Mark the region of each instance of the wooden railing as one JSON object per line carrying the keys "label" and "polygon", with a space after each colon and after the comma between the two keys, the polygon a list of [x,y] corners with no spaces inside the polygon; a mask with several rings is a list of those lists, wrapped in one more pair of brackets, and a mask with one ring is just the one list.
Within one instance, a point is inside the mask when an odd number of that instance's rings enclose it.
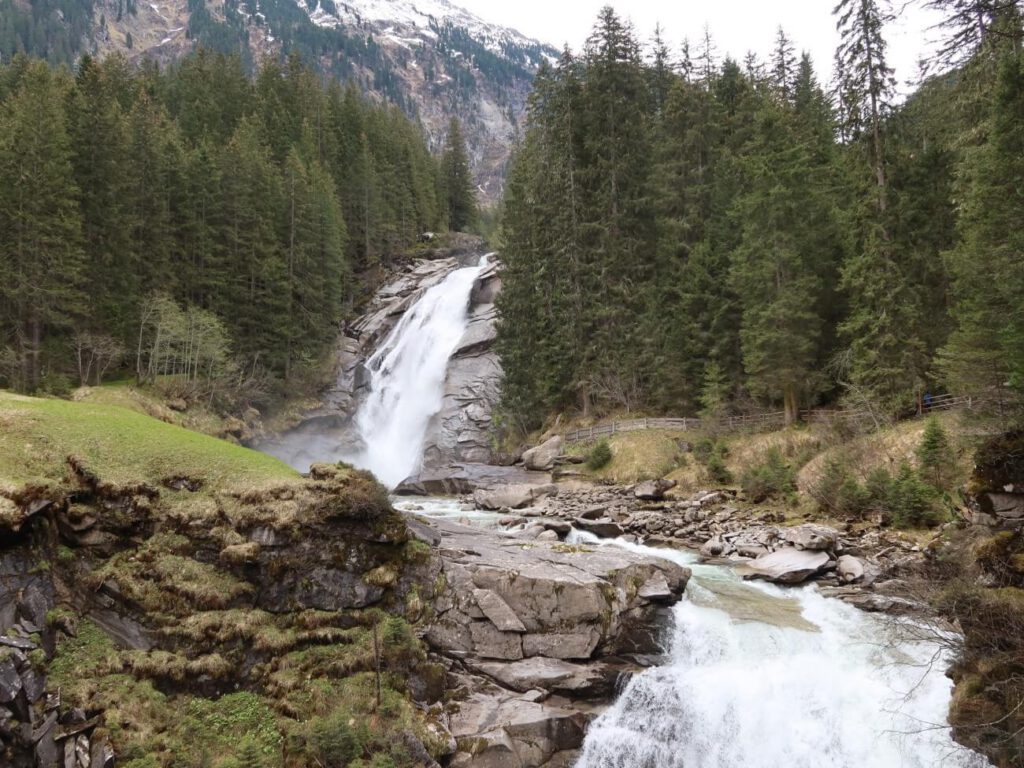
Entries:
{"label": "wooden railing", "polygon": [[[613,422],[575,430],[562,435],[565,443],[573,443],[586,441],[621,433],[655,429],[662,429],[686,431],[698,431],[705,425],[701,418],[684,417],[682,418],[645,418],[630,420],[617,420]],[[769,429],[779,428],[785,424],[785,412],[773,412],[771,413],[748,414],[724,417],[715,421],[715,426],[723,430],[734,431]]]}
{"label": "wooden railing", "polygon": [[[688,431],[700,431],[706,425],[702,419],[693,417],[673,418],[652,418],[617,420],[608,423],[582,428],[563,434],[563,441],[567,444],[583,442],[622,433],[654,429]],[[785,411],[729,416],[714,420],[713,428],[723,431],[757,431],[777,429],[785,426]],[[811,409],[800,412],[800,420],[809,423],[856,422],[872,422],[872,415],[868,410],[848,409]],[[962,408],[971,409],[979,402],[979,397],[968,395],[941,395],[934,397],[921,409],[925,412],[944,411]]]}

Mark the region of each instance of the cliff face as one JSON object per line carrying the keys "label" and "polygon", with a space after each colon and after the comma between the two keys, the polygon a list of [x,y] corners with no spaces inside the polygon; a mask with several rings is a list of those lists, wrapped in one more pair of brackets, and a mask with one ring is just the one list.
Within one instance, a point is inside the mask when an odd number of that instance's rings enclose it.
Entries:
{"label": "cliff face", "polygon": [[492,414],[500,399],[501,365],[493,346],[497,336],[495,300],[501,288],[500,265],[496,260],[479,277],[470,296],[469,325],[448,365],[442,408],[431,421],[424,448],[424,469],[447,467],[452,464],[485,464],[492,460],[494,453],[494,427]]}
{"label": "cliff face", "polygon": [[[365,364],[409,310],[430,289],[460,267],[477,264],[483,254],[483,243],[477,238],[461,235],[454,244],[406,266],[378,291],[361,316],[347,328],[339,342],[334,386],[323,395],[321,407],[307,414],[299,426],[285,434],[260,441],[258,447],[300,469],[327,456],[340,455],[359,444],[351,418],[368,394],[370,377]],[[494,303],[501,288],[500,265],[494,255],[491,264],[478,277],[469,296],[469,323],[447,366],[441,410],[432,417],[423,444],[423,469],[433,470],[457,464],[482,464],[491,461],[494,453],[494,426],[492,414],[500,398],[501,366],[493,346],[496,336],[496,311]]]}
{"label": "cliff face", "polygon": [[[427,617],[441,567],[427,545],[413,538],[373,477],[352,470],[320,465],[303,479],[272,459],[126,411],[0,395],[0,605],[0,764],[15,766],[107,768],[114,758],[135,768],[198,764],[226,766],[256,753],[268,765],[316,765],[333,748],[325,734],[354,719],[363,724],[350,745],[350,758],[396,749],[440,756],[450,747],[446,732],[413,704],[437,702],[444,688],[444,669],[428,662],[410,624]],[[368,719],[383,707],[391,719]]]}
{"label": "cliff face", "polygon": [[1000,768],[1021,765],[1024,760],[1024,680],[1020,674],[1024,666],[1024,432],[1018,431],[988,438],[975,454],[975,468],[968,490],[968,504],[971,526],[957,533],[935,553],[934,568],[943,588],[940,603],[947,614],[957,621],[964,635],[959,657],[950,674],[956,685],[949,716],[957,741],[989,757]]}

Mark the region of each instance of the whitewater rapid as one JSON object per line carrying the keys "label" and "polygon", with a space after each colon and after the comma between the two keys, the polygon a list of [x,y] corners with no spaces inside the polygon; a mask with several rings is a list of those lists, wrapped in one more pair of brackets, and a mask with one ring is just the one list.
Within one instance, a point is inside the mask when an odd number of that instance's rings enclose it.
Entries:
{"label": "whitewater rapid", "polygon": [[944,674],[949,658],[935,631],[914,623],[867,614],[841,602],[821,596],[814,587],[784,590],[767,584],[741,581],[729,568],[696,565],[691,554],[599,540],[577,533],[576,540],[599,546],[618,546],[680,562],[695,571],[684,600],[675,606],[673,628],[666,639],[667,663],[632,678],[612,708],[592,723],[576,768],[942,768],[980,768],[990,763],[953,742],[946,719],[952,686]]}
{"label": "whitewater rapid", "polygon": [[353,421],[360,446],[355,452],[339,457],[355,466],[370,470],[386,487],[393,488],[419,469],[426,435],[431,419],[442,408],[447,365],[468,327],[470,295],[474,284],[487,265],[489,256],[483,256],[477,265],[455,270],[440,283],[428,289],[406,313],[365,364],[370,376],[369,392],[357,410]]}

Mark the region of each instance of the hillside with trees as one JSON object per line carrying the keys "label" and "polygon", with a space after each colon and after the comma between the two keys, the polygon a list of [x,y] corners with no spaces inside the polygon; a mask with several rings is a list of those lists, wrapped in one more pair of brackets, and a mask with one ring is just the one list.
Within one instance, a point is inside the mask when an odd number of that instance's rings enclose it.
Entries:
{"label": "hillside with trees", "polygon": [[648,51],[611,8],[604,9],[581,55],[568,53],[537,76],[524,138],[515,155],[508,184],[504,225],[505,269],[500,342],[506,373],[504,405],[522,429],[532,429],[553,412],[576,411],[588,416],[619,412],[695,414],[711,402],[737,412],[783,407],[791,421],[805,407],[844,402],[885,415],[913,412],[925,393],[949,391],[987,395],[1005,417],[1020,401],[1024,347],[1020,298],[1024,287],[1019,229],[1024,88],[1020,14],[1016,3],[931,2],[947,12],[949,41],[930,76],[904,103],[898,103],[886,53],[884,6],[871,0],[842,0],[834,11],[842,42],[836,54],[837,81],[831,88],[781,28],[770,61],[715,59],[711,42],[678,56],[657,39]]}
{"label": "hillside with trees", "polygon": [[74,73],[22,55],[0,69],[0,347],[0,385],[28,392],[66,392],[72,385],[97,383],[112,373],[134,374],[141,382],[167,377],[191,396],[234,398],[254,405],[308,384],[337,340],[339,327],[366,283],[387,261],[448,218],[439,163],[429,152],[423,131],[397,108],[370,103],[353,87],[326,85],[294,56],[283,65],[270,61],[251,79],[238,58],[202,51],[164,70],[150,64],[137,68],[116,55],[100,62],[85,57]]}

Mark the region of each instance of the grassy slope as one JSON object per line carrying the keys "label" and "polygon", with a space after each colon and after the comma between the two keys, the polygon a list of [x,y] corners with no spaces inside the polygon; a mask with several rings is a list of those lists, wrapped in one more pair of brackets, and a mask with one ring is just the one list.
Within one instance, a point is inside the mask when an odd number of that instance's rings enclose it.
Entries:
{"label": "grassy slope", "polygon": [[[778,450],[798,473],[798,483],[803,499],[829,457],[840,457],[863,479],[879,466],[895,471],[903,461],[915,463],[915,453],[926,423],[924,419],[914,419],[864,436],[846,437],[824,426],[797,427],[767,433],[727,434],[718,439],[727,449],[725,464],[735,478],[739,478],[744,470],[762,464],[771,450]],[[596,479],[626,484],[657,477],[667,477],[677,481],[680,493],[694,492],[714,485],[694,455],[680,450],[679,443],[686,442],[695,445],[707,436],[696,433],[666,430],[651,430],[613,435],[608,440],[614,459],[598,472],[589,472],[584,465],[578,468]],[[940,414],[939,418],[950,437],[958,458],[958,475],[954,485],[964,485],[969,475],[975,438],[963,429],[956,414]],[[588,455],[594,443],[581,443],[567,447],[567,452],[578,455]]]}
{"label": "grassy slope", "polygon": [[[443,670],[427,663],[420,644],[405,620],[385,615],[381,642],[385,679],[379,709],[374,702],[374,639],[357,612],[298,610],[273,615],[253,605],[254,586],[243,579],[259,549],[232,527],[246,514],[270,524],[333,514],[344,518],[348,504],[356,527],[370,509],[389,510],[385,495],[372,479],[340,469],[331,480],[306,480],[275,458],[148,416],[154,402],[144,393],[119,386],[93,389],[82,402],[33,398],[0,391],[0,501],[17,515],[22,509],[4,496],[18,498],[27,487],[37,490],[33,497],[57,498],[82,488],[69,459],[93,476],[102,492],[87,510],[98,518],[121,516],[121,505],[106,511],[100,499],[132,498],[129,514],[160,520],[155,533],[145,540],[124,536],[113,556],[64,542],[54,551],[40,545],[62,601],[50,616],[78,626],[74,636],[61,636],[55,656],[46,663],[49,684],[62,689],[65,705],[105,712],[101,731],[111,739],[126,768],[176,768],[181,765],[220,768],[278,768],[324,764],[334,736],[344,730],[353,755],[392,755],[380,765],[406,767],[414,763],[403,754],[402,732],[415,732],[436,755],[443,749],[403,687],[413,668],[443,680]],[[80,614],[70,586],[111,584],[161,644],[150,652],[122,648],[91,620]],[[345,540],[343,519],[332,544],[350,559],[373,555],[404,557],[402,545],[388,545]],[[197,493],[162,488],[167,479],[201,480]],[[215,561],[197,557],[197,547],[213,548],[228,544]],[[143,485],[158,492],[142,511],[136,490]],[[274,566],[298,568],[281,549]],[[0,537],[5,523],[19,525],[0,505]],[[234,548],[249,566],[232,569]],[[366,765],[358,758],[338,764]],[[291,744],[286,764],[284,743]]]}
{"label": "grassy slope", "polygon": [[202,480],[204,485],[222,488],[253,487],[297,479],[298,475],[283,463],[264,454],[151,418],[138,411],[114,405],[35,398],[0,392],[0,492],[14,493],[19,486],[32,485],[52,486],[63,483],[68,474],[68,459],[73,456],[105,483],[113,485],[147,483],[158,485],[169,478],[184,477]]}

